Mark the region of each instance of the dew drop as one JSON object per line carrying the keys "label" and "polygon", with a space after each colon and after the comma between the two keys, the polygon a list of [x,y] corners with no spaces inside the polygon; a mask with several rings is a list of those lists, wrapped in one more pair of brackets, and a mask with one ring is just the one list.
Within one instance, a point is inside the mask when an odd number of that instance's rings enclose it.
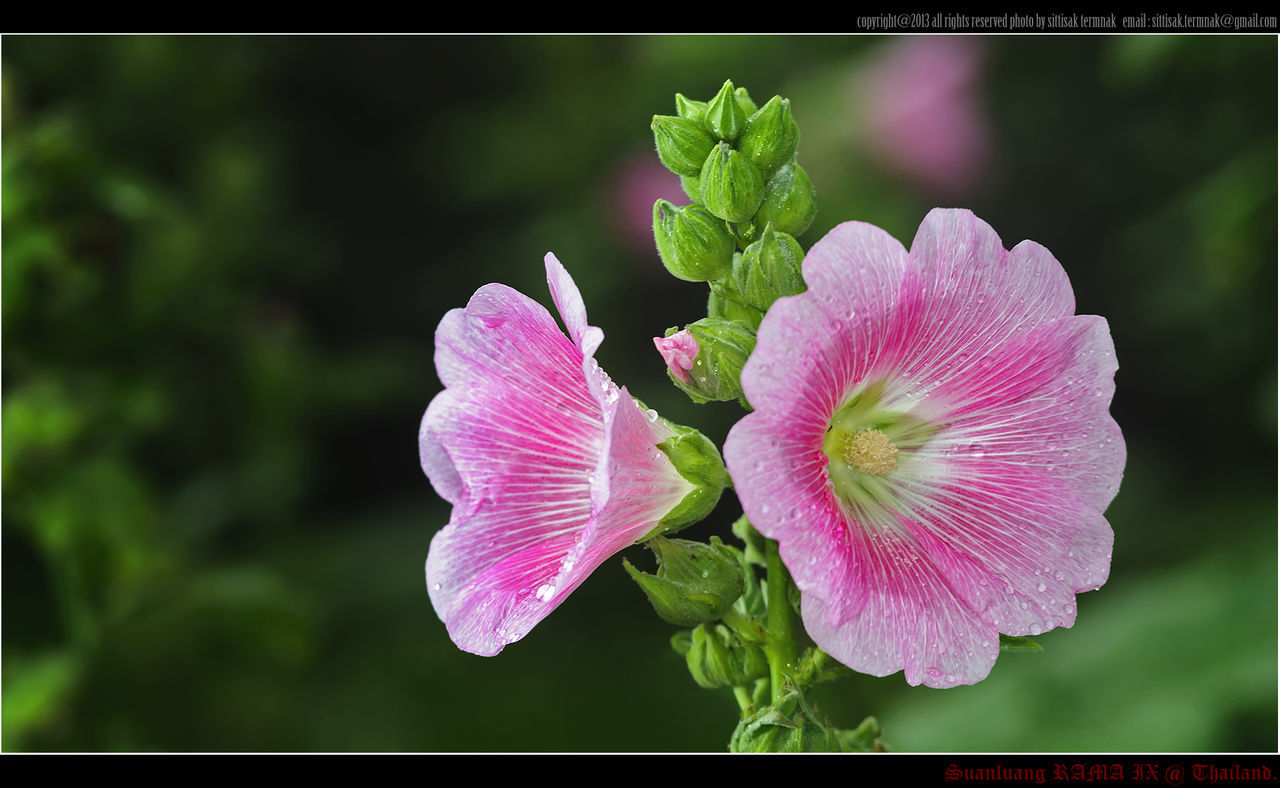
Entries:
{"label": "dew drop", "polygon": [[1046,589],[1046,584],[1042,583],[1040,583],[1037,587],[1037,591],[1040,592],[1044,592]]}
{"label": "dew drop", "polygon": [[1031,635],[1039,635],[1041,631],[1041,627],[1037,624],[1033,624],[1030,628]]}
{"label": "dew drop", "polygon": [[1064,579],[1064,575],[1063,573],[1059,571],[1054,574],[1054,578],[1058,581],[1063,581]]}
{"label": "dew drop", "polygon": [[1020,604],[1020,608],[1024,610],[1028,609],[1029,605],[1026,601],[1022,601]]}
{"label": "dew drop", "polygon": [[439,582],[433,585],[433,590],[437,591],[441,590],[442,586]]}

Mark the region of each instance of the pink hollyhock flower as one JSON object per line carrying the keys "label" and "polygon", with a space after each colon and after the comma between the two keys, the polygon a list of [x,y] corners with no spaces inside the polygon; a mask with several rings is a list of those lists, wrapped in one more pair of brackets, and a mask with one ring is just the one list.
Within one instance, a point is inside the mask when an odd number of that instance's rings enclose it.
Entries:
{"label": "pink hollyhock flower", "polygon": [[861,672],[882,676],[904,669],[907,683],[941,687],[977,682],[988,674],[998,654],[998,634],[1034,635],[1075,622],[1075,594],[1098,588],[1108,576],[1113,534],[1103,512],[1118,491],[1126,455],[1121,431],[1108,413],[1117,365],[1108,325],[1102,317],[1074,315],[1074,295],[1064,269],[1044,247],[1027,240],[1006,252],[994,230],[966,210],[933,210],[923,221],[909,252],[880,228],[857,222],[840,224],[814,246],[802,264],[808,292],[776,301],[762,321],[755,350],[742,372],[742,387],[754,411],[733,427],[724,455],[745,511],[759,532],[778,541],[782,557],[802,592],[802,618],[812,638],[836,659]]}
{"label": "pink hollyhock flower", "polygon": [[938,193],[954,195],[968,192],[986,168],[990,133],[981,104],[979,87],[983,49],[981,39],[965,36],[923,36],[904,38],[887,47],[860,76],[863,96],[860,112],[866,130],[868,144],[885,164]]}
{"label": "pink hollyhock flower", "polygon": [[487,284],[473,295],[466,308],[449,311],[437,328],[435,364],[445,388],[428,406],[419,431],[420,462],[436,491],[453,505],[450,521],[432,540],[425,568],[431,602],[455,643],[464,650],[490,657],[528,633],[610,556],[645,536],[693,489],[656,445],[672,435],[672,430],[613,383],[592,357],[604,338],[601,329],[588,325],[584,303],[571,277],[552,254],[546,255],[546,268],[551,294],[569,334],[567,338],[546,309],[528,297],[502,284]]}
{"label": "pink hollyhock flower", "polygon": [[683,383],[692,384],[692,378],[689,373],[693,368],[700,348],[698,341],[686,328],[668,337],[655,337],[653,341],[657,349],[663,358],[672,374]]}

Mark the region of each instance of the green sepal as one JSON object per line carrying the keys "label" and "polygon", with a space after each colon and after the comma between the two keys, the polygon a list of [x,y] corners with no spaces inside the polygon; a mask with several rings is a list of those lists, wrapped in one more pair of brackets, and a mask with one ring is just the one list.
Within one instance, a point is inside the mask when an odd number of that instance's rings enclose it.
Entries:
{"label": "green sepal", "polygon": [[1005,652],[1017,653],[1018,652],[1043,652],[1043,647],[1036,641],[1027,637],[1013,636],[1002,634],[999,635],[999,650]]}
{"label": "green sepal", "polygon": [[848,753],[881,753],[889,750],[879,738],[882,731],[875,717],[869,716],[860,723],[854,730],[836,730],[836,736],[841,746],[842,751]]}
{"label": "green sepal", "polygon": [[699,178],[694,176],[687,176],[681,175],[680,180],[682,189],[692,202],[699,204],[701,203],[701,190]]}
{"label": "green sepal", "polygon": [[757,105],[751,98],[745,87],[739,87],[734,90],[734,95],[743,110],[745,115],[749,118],[758,111]]}
{"label": "green sepal", "polygon": [[741,559],[737,550],[712,536],[710,544],[657,536],[645,544],[654,552],[658,565],[657,574],[641,572],[624,559],[624,568],[647,595],[656,612],[663,620],[681,627],[690,627],[718,620],[730,608],[743,592],[744,582]]}
{"label": "green sepal", "polygon": [[764,184],[761,174],[744,155],[722,141],[707,154],[699,174],[702,202],[713,215],[730,222],[744,222],[750,220],[756,213],[764,196]]}
{"label": "green sepal", "polygon": [[764,313],[777,298],[803,292],[806,288],[801,273],[804,251],[797,241],[789,234],[777,232],[769,225],[765,229],[759,240],[748,246],[740,258],[734,258],[732,276],[738,293],[743,301]]}
{"label": "green sepal", "polygon": [[[745,302],[730,278],[709,282],[710,290],[707,309],[709,317],[724,319],[741,323],[754,331],[758,328],[763,318],[764,313]],[[738,265],[741,255],[735,252],[733,266]]]}
{"label": "green sepal", "polygon": [[799,138],[798,127],[792,116],[789,101],[775,95],[758,111],[751,115],[737,146],[766,178],[795,155]]}
{"label": "green sepal", "polygon": [[709,689],[746,685],[769,674],[768,661],[760,647],[744,645],[724,624],[702,624],[689,633],[688,649],[684,655],[692,677],[699,686]]}
{"label": "green sepal", "polygon": [[719,451],[711,440],[695,429],[679,425],[659,416],[660,421],[676,434],[657,445],[684,479],[694,485],[693,489],[662,518],[656,527],[637,541],[642,542],[663,534],[672,533],[702,520],[715,508],[725,487],[730,486],[730,480]]}
{"label": "green sepal", "polygon": [[793,691],[774,705],[765,707],[743,718],[735,729],[730,740],[729,748],[732,753],[799,752],[844,752],[837,730],[820,718],[799,693]]}
{"label": "green sepal", "polygon": [[744,514],[735,521],[731,527],[732,533],[744,543],[743,553],[746,560],[750,563],[762,566],[766,565],[765,555],[766,543],[765,537],[757,532]]}
{"label": "green sepal", "polygon": [[[692,382],[683,382],[668,368],[668,375],[672,382],[699,405],[709,401],[744,401],[740,380],[742,369],[756,344],[755,331],[741,323],[720,318],[707,317],[688,325],[686,329],[698,343],[699,349],[692,369],[688,373]],[[668,329],[667,336],[676,333],[675,329]]]}
{"label": "green sepal", "polygon": [[722,222],[700,206],[693,205],[680,207],[660,198],[655,204],[653,214],[655,242],[664,265],[673,276],[686,281],[708,281],[722,278],[732,267],[735,243]]}
{"label": "green sepal", "polygon": [[709,135],[697,121],[677,116],[654,115],[651,124],[658,155],[663,165],[676,174],[694,176],[699,174],[707,156],[716,145],[716,140]]}
{"label": "green sepal", "polygon": [[673,650],[679,655],[683,657],[687,655],[692,646],[692,633],[688,630],[681,630],[670,637],[670,643]]}
{"label": "green sepal", "polygon": [[816,195],[806,171],[795,161],[782,165],[769,179],[764,186],[764,197],[753,221],[760,225],[773,224],[775,230],[794,236],[801,235],[812,224],[817,212]]}
{"label": "green sepal", "polygon": [[715,97],[708,102],[703,123],[705,128],[721,140],[731,143],[737,140],[746,127],[747,114],[735,95],[732,82],[727,80]]}
{"label": "green sepal", "polygon": [[695,122],[702,126],[705,118],[707,107],[707,102],[700,101],[689,99],[681,94],[676,92],[675,97],[675,103],[676,111],[678,116]]}

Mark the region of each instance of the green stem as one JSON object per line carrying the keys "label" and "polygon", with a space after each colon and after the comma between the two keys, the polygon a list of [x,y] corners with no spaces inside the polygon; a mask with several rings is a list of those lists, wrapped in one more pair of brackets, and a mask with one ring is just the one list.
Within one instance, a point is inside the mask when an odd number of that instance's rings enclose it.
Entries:
{"label": "green stem", "polygon": [[754,618],[741,614],[731,606],[722,616],[721,620],[735,633],[743,644],[750,646],[762,645],[768,641],[768,634],[760,624]]}
{"label": "green stem", "polygon": [[781,560],[776,540],[768,540],[766,544],[766,564],[768,575],[766,594],[768,640],[763,649],[769,662],[774,704],[782,698],[784,681],[795,668],[797,651],[795,618],[788,596],[788,592],[792,582],[788,572]]}
{"label": "green stem", "polygon": [[745,717],[749,714],[752,707],[752,702],[749,690],[743,686],[733,686],[733,692],[739,706],[742,716]]}

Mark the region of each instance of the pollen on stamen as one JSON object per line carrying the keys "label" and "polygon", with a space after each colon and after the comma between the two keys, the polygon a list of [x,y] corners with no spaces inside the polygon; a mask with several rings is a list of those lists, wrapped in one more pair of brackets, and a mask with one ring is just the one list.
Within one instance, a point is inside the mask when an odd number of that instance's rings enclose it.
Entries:
{"label": "pollen on stamen", "polygon": [[897,468],[897,460],[898,448],[892,443],[884,432],[876,429],[863,428],[854,433],[845,435],[841,442],[842,454],[849,464],[867,474],[878,475],[886,473]]}

